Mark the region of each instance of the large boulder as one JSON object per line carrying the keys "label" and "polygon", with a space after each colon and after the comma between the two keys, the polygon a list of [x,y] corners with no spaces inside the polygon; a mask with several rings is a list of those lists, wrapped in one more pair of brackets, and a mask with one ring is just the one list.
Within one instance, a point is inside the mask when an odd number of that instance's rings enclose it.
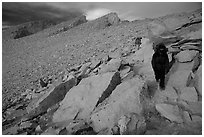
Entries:
{"label": "large boulder", "polygon": [[193,32],[195,31],[188,33],[187,34],[185,37],[191,39],[202,39],[202,29],[198,29],[200,30]]}
{"label": "large boulder", "polygon": [[[173,87],[167,85],[165,88],[166,89],[161,92],[158,93],[162,96],[160,96],[162,100],[163,101],[167,101],[165,100],[172,101],[176,101],[178,99],[178,95],[174,89],[173,88]],[[159,100],[158,98],[157,101]]]}
{"label": "large boulder", "polygon": [[181,116],[179,111],[179,107],[175,105],[176,106],[168,104],[167,104],[161,103],[163,104],[156,104],[156,110],[163,116],[170,120],[178,123],[182,123],[183,121],[182,117]]}
{"label": "large boulder", "polygon": [[190,71],[194,69],[195,67],[196,69],[197,64],[194,60],[191,62],[182,63],[176,62],[175,65],[177,65],[177,72],[179,70],[180,71],[185,70],[189,70]]}
{"label": "large boulder", "polygon": [[106,100],[98,107],[93,111],[90,117],[91,120],[95,131],[98,132],[106,128],[108,128],[109,132],[110,132],[112,128],[116,125],[119,120],[121,116],[126,115],[131,113],[135,113],[140,115],[143,109],[142,106],[140,96],[141,92],[145,92],[146,88],[146,85],[144,81],[137,77],[130,80],[128,80],[122,83],[116,87],[116,88],[107,100]]}
{"label": "large boulder", "polygon": [[145,38],[142,38],[141,42],[143,43],[140,45],[141,49],[135,52],[137,53],[133,54],[133,56],[130,56],[129,58],[130,62],[129,60],[130,63],[132,59],[135,63],[136,62],[139,61],[145,63],[151,62],[150,61],[154,52],[152,45],[152,44],[149,39]]}
{"label": "large boulder", "polygon": [[173,87],[180,91],[181,90],[185,87],[186,87],[189,82],[191,78],[191,73],[193,73],[189,70],[179,70],[177,71],[171,75],[170,76],[168,81],[167,84],[168,85]]}
{"label": "large boulder", "polygon": [[191,62],[194,58],[198,52],[199,51],[193,50],[185,50],[183,51],[182,51],[175,56],[179,62],[183,63],[186,62]]}
{"label": "large boulder", "polygon": [[120,70],[120,74],[121,78],[124,78],[124,75],[125,77],[128,73],[129,71],[130,73],[131,67],[129,66],[125,66],[121,68],[123,69]]}
{"label": "large boulder", "polygon": [[183,119],[185,123],[190,123],[191,122],[190,113],[189,115],[188,111],[183,111]]}
{"label": "large boulder", "polygon": [[[134,64],[138,64],[139,61],[139,65],[134,65],[138,67],[133,67],[134,72],[137,71],[138,74],[143,76],[147,79],[152,79],[150,80],[154,79],[154,72],[152,68],[151,61],[152,57],[154,53],[154,51],[152,45],[152,44],[149,39],[145,38],[142,38],[142,44],[140,45],[141,47],[142,48],[137,51],[132,56],[128,56],[130,57],[125,61],[131,64],[134,63]],[[137,70],[134,69],[135,68],[137,68]]]}
{"label": "large boulder", "polygon": [[130,71],[130,72],[121,77],[122,81],[125,81],[130,79],[134,77],[135,75],[136,74],[132,71]]}
{"label": "large boulder", "polygon": [[102,75],[98,75],[89,77],[82,80],[77,86],[72,88],[65,97],[63,101],[60,104],[60,106],[58,110],[54,113],[53,117],[53,121],[56,122],[64,121],[66,120],[79,118],[84,119],[86,119],[97,105],[101,103],[106,98],[110,95],[115,88],[120,82],[120,75],[118,72],[114,73],[113,72],[111,73],[106,73]]}
{"label": "large boulder", "polygon": [[185,104],[184,107],[190,114],[195,115],[202,116],[202,101],[197,101],[199,102],[188,102],[188,104]]}
{"label": "large boulder", "polygon": [[181,94],[180,98],[186,101],[191,102],[197,102],[198,100],[198,96],[196,91],[194,87],[186,87],[181,90]]}
{"label": "large boulder", "polygon": [[116,13],[111,13],[107,15],[108,18],[108,22],[112,25],[118,25],[120,21],[120,19]]}
{"label": "large boulder", "polygon": [[196,125],[197,128],[202,130],[202,116],[198,116],[194,115],[192,117],[192,121],[191,126],[192,124],[195,128]]}
{"label": "large boulder", "polygon": [[106,65],[102,66],[99,72],[100,73],[113,72],[118,70],[121,65],[122,61],[122,60],[118,58],[116,59],[111,59]]}
{"label": "large boulder", "polygon": [[143,76],[143,78],[147,79],[145,80],[154,81],[155,79],[155,77],[154,72],[152,68],[151,62],[149,62],[145,64],[139,69],[138,74],[142,76]]}
{"label": "large boulder", "polygon": [[30,115],[31,116],[35,116],[43,112],[47,111],[47,109],[56,104],[62,100],[63,100],[65,96],[70,89],[77,84],[77,80],[74,78],[70,80],[57,86],[58,87],[53,88],[48,92],[43,95],[38,101],[33,103],[32,101],[31,105],[28,105],[27,110]]}
{"label": "large boulder", "polygon": [[194,127],[198,129],[201,128],[202,128],[202,117],[201,116],[193,115],[191,116],[187,111],[183,111],[183,115],[184,117],[185,123],[189,125],[193,128],[194,128]]}

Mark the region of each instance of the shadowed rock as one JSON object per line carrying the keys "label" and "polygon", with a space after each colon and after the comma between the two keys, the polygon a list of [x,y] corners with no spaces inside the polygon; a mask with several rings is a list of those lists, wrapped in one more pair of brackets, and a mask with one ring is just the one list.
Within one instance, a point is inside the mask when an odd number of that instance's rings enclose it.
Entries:
{"label": "shadowed rock", "polygon": [[72,87],[76,85],[77,81],[75,78],[72,79],[66,82],[59,85],[49,92],[44,95],[32,106],[28,109],[26,110],[29,110],[29,114],[28,116],[29,118],[34,117],[42,113],[48,111],[46,110],[60,101],[64,99],[65,96],[69,91]]}
{"label": "shadowed rock", "polygon": [[113,128],[115,123],[118,121],[121,116],[132,112],[139,114],[142,112],[142,105],[140,101],[140,93],[146,90],[146,87],[143,81],[138,78],[134,78],[134,79],[129,80],[122,83],[118,86],[116,88],[107,100],[106,100],[93,111],[90,117],[91,120],[93,125],[94,130],[97,132],[105,128],[108,128],[110,132],[112,127]]}

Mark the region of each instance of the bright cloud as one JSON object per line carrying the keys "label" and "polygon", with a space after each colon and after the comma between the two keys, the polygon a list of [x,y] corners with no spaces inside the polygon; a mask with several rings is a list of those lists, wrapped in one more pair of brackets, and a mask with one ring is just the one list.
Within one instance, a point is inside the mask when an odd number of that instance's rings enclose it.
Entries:
{"label": "bright cloud", "polygon": [[85,12],[86,14],[85,13],[87,20],[93,20],[100,17],[105,15],[111,12],[116,12],[118,15],[120,19],[125,20],[133,21],[134,20],[140,20],[145,18],[143,18],[134,16],[134,15],[135,14],[130,11],[125,13],[121,13],[117,11],[113,11],[108,9],[102,8],[99,8],[95,9],[89,10]]}
{"label": "bright cloud", "polygon": [[87,20],[93,20],[107,14],[111,12],[112,11],[108,9],[98,8],[100,9],[96,9],[90,10],[86,12],[86,16]]}
{"label": "bright cloud", "polygon": [[124,12],[122,12],[118,11],[118,15],[121,20],[128,20],[129,21],[140,20],[144,19],[144,18],[137,16],[136,16],[134,12],[129,10],[130,11]]}

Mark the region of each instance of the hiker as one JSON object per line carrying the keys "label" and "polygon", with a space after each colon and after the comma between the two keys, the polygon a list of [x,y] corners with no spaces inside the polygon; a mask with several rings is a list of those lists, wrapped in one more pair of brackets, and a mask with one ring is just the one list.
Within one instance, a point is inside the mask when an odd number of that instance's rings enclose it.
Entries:
{"label": "hiker", "polygon": [[163,43],[160,43],[156,45],[155,53],[153,54],[152,61],[151,60],[152,67],[154,71],[156,81],[159,82],[159,85],[161,89],[165,89],[165,74],[168,72],[169,68],[169,61],[167,53],[168,50]]}

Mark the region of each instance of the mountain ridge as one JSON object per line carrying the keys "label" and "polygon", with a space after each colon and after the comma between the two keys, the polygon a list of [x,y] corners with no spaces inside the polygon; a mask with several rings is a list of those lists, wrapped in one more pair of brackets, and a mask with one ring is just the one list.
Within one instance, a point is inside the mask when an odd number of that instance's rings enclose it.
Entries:
{"label": "mountain ridge", "polygon": [[[135,47],[135,39],[139,38],[148,39],[152,42],[162,41],[167,42],[166,45],[169,49],[170,54],[179,53],[178,48],[172,48],[171,46],[175,43],[174,47],[182,45],[182,49],[188,48],[188,43],[185,45],[178,44],[178,40],[181,43],[186,43],[186,32],[192,33],[196,33],[196,41],[191,42],[199,48],[200,48],[200,41],[202,41],[199,30],[202,28],[201,10],[197,10],[197,11],[186,14],[183,16],[175,15],[153,19],[146,19],[138,21],[124,22],[119,19],[116,13],[111,13],[92,21],[87,21],[84,15],[70,21],[64,22],[48,28],[28,36],[17,39],[3,39],[2,48],[2,94],[3,110],[6,110],[12,103],[17,98],[27,89],[40,90],[39,79],[41,78],[45,80],[52,79],[53,82],[57,81],[61,82],[67,71],[74,67],[79,66],[95,59],[106,62],[118,56],[123,56],[136,53],[142,48],[138,45],[137,50],[129,52],[131,46]],[[197,49],[191,44],[190,48]],[[184,26],[189,23],[192,23],[190,25]],[[127,49],[127,53],[123,51]],[[152,32],[151,36],[149,32]],[[192,37],[191,35],[187,37]],[[168,22],[168,24],[164,22]]]}

